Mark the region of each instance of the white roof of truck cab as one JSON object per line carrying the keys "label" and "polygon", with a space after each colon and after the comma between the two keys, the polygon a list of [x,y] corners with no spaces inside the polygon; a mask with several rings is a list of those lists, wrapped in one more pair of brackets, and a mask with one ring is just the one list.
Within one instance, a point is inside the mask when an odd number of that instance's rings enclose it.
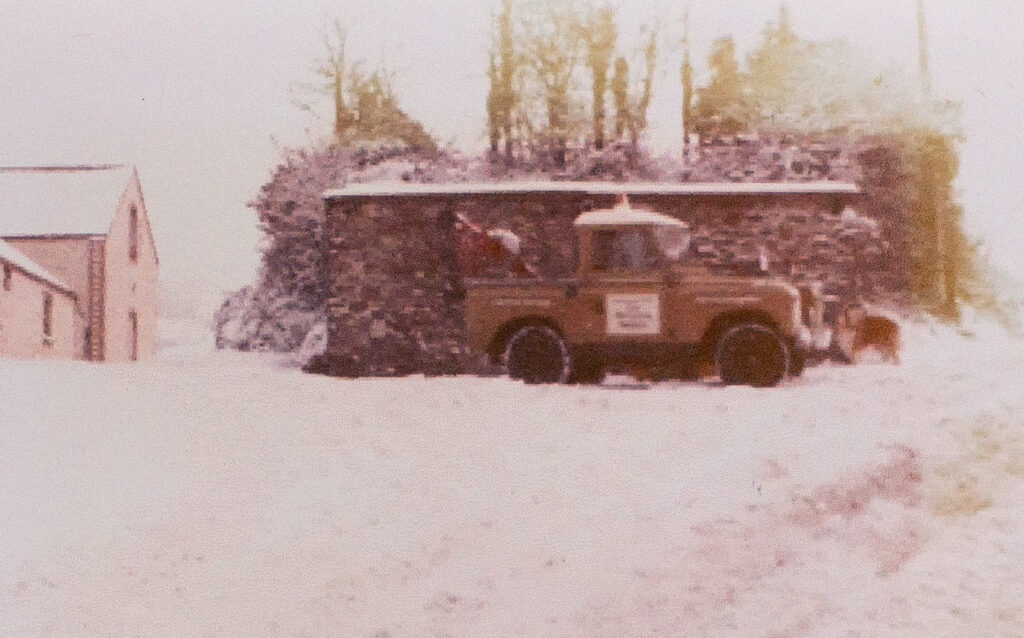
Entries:
{"label": "white roof of truck cab", "polygon": [[687,224],[673,217],[648,210],[632,208],[628,203],[619,203],[614,208],[591,211],[580,214],[574,222],[574,226],[647,225],[671,226],[682,228],[690,228]]}

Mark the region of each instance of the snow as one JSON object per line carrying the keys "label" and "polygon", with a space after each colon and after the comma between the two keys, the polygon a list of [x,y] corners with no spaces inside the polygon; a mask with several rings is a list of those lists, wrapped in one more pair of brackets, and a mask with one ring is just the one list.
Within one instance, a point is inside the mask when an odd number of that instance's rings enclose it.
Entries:
{"label": "snow", "polygon": [[472,194],[505,194],[542,192],[551,193],[575,193],[596,195],[641,194],[731,194],[742,195],[779,194],[857,194],[861,192],[856,184],[832,181],[782,182],[697,182],[681,183],[640,181],[625,183],[594,181],[523,181],[435,183],[415,183],[383,180],[377,182],[349,184],[342,188],[328,190],[324,194],[325,199],[354,197],[393,196],[442,196]]}
{"label": "snow", "polygon": [[627,202],[608,209],[596,210],[580,214],[574,221],[575,226],[631,225],[654,225],[675,227],[685,229],[690,228],[687,224],[673,217],[644,209],[638,209],[631,207]]}
{"label": "snow", "polygon": [[487,231],[487,236],[492,239],[497,240],[508,254],[513,255],[519,255],[521,248],[521,240],[516,234],[509,230],[505,229],[492,229]]}
{"label": "snow", "polygon": [[681,383],[643,384],[615,377],[602,386],[528,386],[501,378],[336,379],[306,375],[267,355],[218,352],[188,336],[200,328],[178,321],[165,333],[159,360],[136,365],[0,361],[0,635],[653,636],[1016,636],[1024,633],[1024,394],[1020,377],[1024,345],[982,325],[965,334],[929,324],[907,325],[902,365],[820,366],[774,390]]}
{"label": "snow", "polygon": [[71,289],[57,278],[42,267],[37,264],[25,255],[0,238],[0,261],[4,261],[28,274],[30,276],[43,281],[63,291],[71,293]]}
{"label": "snow", "polygon": [[0,167],[0,199],[3,203],[0,213],[0,236],[72,235],[103,235],[108,234],[112,217],[133,173],[133,167],[122,165],[95,165],[62,167]]}

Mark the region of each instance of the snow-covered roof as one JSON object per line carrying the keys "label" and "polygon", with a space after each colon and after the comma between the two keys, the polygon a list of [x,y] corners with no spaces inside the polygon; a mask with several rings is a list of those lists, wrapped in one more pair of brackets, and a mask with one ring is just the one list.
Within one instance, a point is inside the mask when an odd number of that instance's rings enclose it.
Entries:
{"label": "snow-covered roof", "polygon": [[5,262],[22,271],[31,277],[43,281],[64,292],[73,294],[71,288],[2,239],[0,239],[0,261]]}
{"label": "snow-covered roof", "polygon": [[591,211],[580,214],[574,222],[575,226],[635,225],[657,225],[689,228],[687,224],[673,217],[647,210],[633,208],[627,203],[621,203],[612,208]]}
{"label": "snow-covered roof", "polygon": [[107,234],[118,203],[128,184],[133,171],[132,166],[118,165],[90,165],[84,166],[0,167],[0,236],[77,235],[103,235]]}
{"label": "snow-covered roof", "polygon": [[379,196],[436,196],[490,194],[565,193],[576,193],[584,195],[615,195],[623,193],[634,195],[678,194],[683,195],[768,195],[799,194],[856,194],[861,193],[856,184],[831,181],[797,182],[631,182],[535,181],[531,182],[462,182],[438,184],[399,182],[382,182],[350,184],[342,188],[329,190],[324,193],[324,199]]}

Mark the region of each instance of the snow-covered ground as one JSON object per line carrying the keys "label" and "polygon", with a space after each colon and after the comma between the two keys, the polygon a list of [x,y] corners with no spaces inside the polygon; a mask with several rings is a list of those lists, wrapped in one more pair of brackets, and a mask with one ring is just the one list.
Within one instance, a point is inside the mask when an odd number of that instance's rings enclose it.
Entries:
{"label": "snow-covered ground", "polygon": [[498,378],[421,378],[342,380],[304,375],[273,358],[220,352],[189,344],[187,325],[167,334],[160,361],[133,366],[0,361],[0,636],[657,636],[979,636],[1024,636],[1024,346],[991,330],[970,338],[917,324],[908,328],[903,364],[811,368],[803,379],[769,390],[684,383],[641,386],[616,379],[601,387],[532,387]]}

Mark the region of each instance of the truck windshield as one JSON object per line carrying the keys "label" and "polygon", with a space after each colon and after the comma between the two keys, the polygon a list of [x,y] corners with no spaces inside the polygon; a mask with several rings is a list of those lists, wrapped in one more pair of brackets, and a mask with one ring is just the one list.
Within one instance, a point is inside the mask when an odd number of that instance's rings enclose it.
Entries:
{"label": "truck windshield", "polygon": [[644,230],[633,228],[616,230],[601,230],[594,234],[592,246],[592,267],[596,270],[615,270],[638,271],[648,270],[657,266],[658,258],[649,236]]}

